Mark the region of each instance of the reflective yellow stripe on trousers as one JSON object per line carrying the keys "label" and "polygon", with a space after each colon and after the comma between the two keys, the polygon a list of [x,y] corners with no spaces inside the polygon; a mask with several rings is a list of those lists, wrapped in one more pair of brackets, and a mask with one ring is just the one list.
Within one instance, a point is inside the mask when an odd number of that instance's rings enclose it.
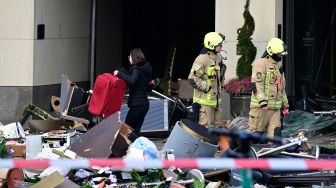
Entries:
{"label": "reflective yellow stripe on trousers", "polygon": [[[267,107],[270,108],[276,109],[280,109],[282,105],[282,101],[268,101],[268,103]],[[260,105],[257,99],[251,99],[251,101],[250,105],[254,107],[260,107]]]}

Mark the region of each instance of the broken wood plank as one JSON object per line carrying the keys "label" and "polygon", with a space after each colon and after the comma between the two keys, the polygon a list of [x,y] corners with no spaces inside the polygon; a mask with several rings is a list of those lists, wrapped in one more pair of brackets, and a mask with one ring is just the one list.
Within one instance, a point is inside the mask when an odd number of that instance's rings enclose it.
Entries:
{"label": "broken wood plank", "polygon": [[108,158],[112,153],[111,149],[117,137],[121,127],[118,121],[119,119],[117,113],[115,113],[92,128],[77,140],[70,145],[70,149],[74,152],[79,156],[89,158]]}

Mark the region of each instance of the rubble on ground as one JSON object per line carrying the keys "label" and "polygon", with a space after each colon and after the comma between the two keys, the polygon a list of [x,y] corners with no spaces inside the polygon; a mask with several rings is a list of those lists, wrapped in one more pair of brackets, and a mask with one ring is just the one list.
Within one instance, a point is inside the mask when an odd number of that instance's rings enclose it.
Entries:
{"label": "rubble on ground", "polygon": [[[238,117],[231,121],[226,121],[229,129],[221,129],[231,131],[231,145],[221,146],[218,142],[218,136],[211,135],[205,127],[200,127],[196,122],[186,119],[180,119],[174,123],[170,122],[166,124],[173,124],[168,133],[155,138],[143,136],[132,142],[128,139],[133,129],[120,120],[120,113],[116,113],[103,119],[87,115],[87,106],[80,104],[74,104],[71,99],[63,96],[68,96],[69,88],[62,85],[62,92],[61,97],[52,97],[52,105],[55,114],[50,114],[31,103],[24,109],[22,121],[0,126],[0,159],[29,159],[52,160],[65,159],[78,160],[92,158],[101,158],[106,159],[115,158],[145,160],[151,160],[155,159],[170,160],[177,158],[190,158],[207,157],[211,158],[240,157],[239,153],[247,152],[250,158],[287,157],[313,159],[336,159],[336,151],[334,146],[336,142],[334,127],[336,121],[334,117],[322,116],[302,111],[292,111],[288,117],[284,119],[283,135],[287,138],[285,142],[278,144],[265,143],[251,144],[248,151],[242,151],[242,140],[249,137],[247,117]],[[172,168],[166,169],[145,169],[140,164],[138,168],[118,170],[108,167],[98,167],[73,169],[62,166],[55,166],[36,168],[17,167],[0,169],[0,181],[1,187],[31,187],[35,188],[54,187],[60,188],[93,187],[190,187],[199,188],[203,187],[212,188],[236,186],[242,186],[241,170],[229,169],[211,169],[213,170]],[[265,187],[277,185],[284,187],[291,186],[335,185],[336,177],[334,171],[300,171],[296,172],[288,171],[270,171],[252,170],[253,182],[253,187]],[[166,105],[167,101],[158,105]]]}

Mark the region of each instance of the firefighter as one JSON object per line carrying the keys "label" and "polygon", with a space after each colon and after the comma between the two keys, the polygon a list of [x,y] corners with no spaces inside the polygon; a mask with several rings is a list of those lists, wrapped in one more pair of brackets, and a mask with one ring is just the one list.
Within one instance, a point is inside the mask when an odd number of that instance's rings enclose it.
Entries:
{"label": "firefighter", "polygon": [[205,35],[204,40],[204,47],[201,52],[195,60],[192,66],[190,73],[188,77],[190,83],[194,89],[193,98],[193,102],[200,105],[198,120],[199,118],[199,124],[206,127],[223,125],[222,117],[221,98],[221,93],[222,87],[224,83],[224,76],[226,69],[226,67],[222,61],[222,57],[219,53],[221,52],[223,47],[222,44],[225,40],[225,36],[220,33],[214,32],[210,32]]}
{"label": "firefighter", "polygon": [[255,61],[252,65],[252,75],[251,79],[252,85],[252,93],[250,105],[249,120],[249,128],[251,131],[262,132],[267,132],[268,136],[272,137],[275,135],[281,135],[281,127],[280,118],[281,114],[280,110],[283,109],[282,112],[284,116],[288,116],[288,111],[289,105],[285,90],[285,78],[279,63],[286,54],[287,56],[287,48],[284,42],[278,38],[272,38],[268,43],[267,47],[261,59]]}

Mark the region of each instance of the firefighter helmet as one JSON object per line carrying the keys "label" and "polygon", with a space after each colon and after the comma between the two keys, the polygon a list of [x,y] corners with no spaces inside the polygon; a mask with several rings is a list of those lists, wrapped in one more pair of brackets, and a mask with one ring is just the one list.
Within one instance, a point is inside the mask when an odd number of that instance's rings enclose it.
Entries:
{"label": "firefighter helmet", "polygon": [[266,50],[269,56],[270,54],[270,56],[277,55],[287,55],[287,47],[283,41],[281,39],[277,38],[272,38],[268,43]]}
{"label": "firefighter helmet", "polygon": [[210,32],[206,34],[204,38],[204,47],[211,50],[214,50],[216,46],[220,44],[225,40],[225,36],[219,33],[215,32]]}

